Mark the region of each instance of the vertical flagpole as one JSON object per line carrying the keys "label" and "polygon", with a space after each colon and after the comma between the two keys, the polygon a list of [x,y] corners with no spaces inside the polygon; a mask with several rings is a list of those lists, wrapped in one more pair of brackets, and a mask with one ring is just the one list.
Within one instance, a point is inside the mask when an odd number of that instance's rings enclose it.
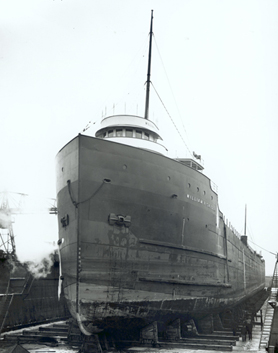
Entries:
{"label": "vertical flagpole", "polygon": [[150,88],[151,64],[151,57],[152,45],[153,27],[153,9],[151,12],[151,17],[150,32],[149,49],[148,64],[147,79],[146,83],[147,83],[146,89],[146,93],[145,110],[145,119],[148,119],[149,113],[149,102]]}

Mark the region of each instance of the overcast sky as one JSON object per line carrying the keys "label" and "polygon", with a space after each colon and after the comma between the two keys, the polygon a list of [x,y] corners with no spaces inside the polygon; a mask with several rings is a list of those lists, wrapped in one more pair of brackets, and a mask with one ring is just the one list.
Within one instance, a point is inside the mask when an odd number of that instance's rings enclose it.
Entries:
{"label": "overcast sky", "polygon": [[[171,120],[152,89],[151,96],[150,118],[158,124],[169,150],[169,156],[184,156],[190,150],[202,155],[206,174],[218,187],[220,209],[241,234],[244,229],[244,207],[248,207],[248,234],[251,247],[261,252],[266,260],[266,273],[273,274],[275,258],[269,251],[276,253],[278,249],[277,236],[277,208],[278,192],[277,173],[278,125],[277,121],[278,105],[278,1],[261,0],[202,1],[176,0],[167,1],[67,0],[0,0],[0,74],[1,160],[0,189],[30,194],[42,199],[56,197],[55,182],[55,156],[62,147],[84,129],[91,120],[91,128],[85,132],[93,135],[104,114],[122,113],[143,115],[145,90],[150,12],[154,9],[154,34],[152,82],[186,144],[183,143]],[[30,246],[29,238],[37,245],[38,239],[57,240],[57,221],[54,215],[44,217],[32,215],[14,218],[18,245],[27,255]],[[22,225],[28,219],[28,233]]]}

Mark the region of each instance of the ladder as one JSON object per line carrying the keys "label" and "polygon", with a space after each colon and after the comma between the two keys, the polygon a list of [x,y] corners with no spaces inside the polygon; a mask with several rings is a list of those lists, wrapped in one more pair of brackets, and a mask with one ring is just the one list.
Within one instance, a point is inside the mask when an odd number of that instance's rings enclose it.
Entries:
{"label": "ladder", "polygon": [[274,288],[278,288],[278,258],[277,258],[275,266],[272,280],[271,287]]}
{"label": "ladder", "polygon": [[260,343],[260,347],[261,349],[265,349],[268,347],[270,338],[273,320],[276,306],[277,306],[278,284],[278,257],[277,255],[272,279],[271,284],[271,290],[270,295],[267,301],[265,302],[266,308],[264,321],[263,330]]}

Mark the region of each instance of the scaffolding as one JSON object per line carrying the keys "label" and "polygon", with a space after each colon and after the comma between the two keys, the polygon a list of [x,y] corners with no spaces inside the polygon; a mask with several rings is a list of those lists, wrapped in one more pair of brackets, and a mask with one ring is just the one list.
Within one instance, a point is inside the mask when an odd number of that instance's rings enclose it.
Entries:
{"label": "scaffolding", "polygon": [[0,251],[3,253],[8,254],[15,255],[16,251],[16,248],[14,238],[14,234],[12,224],[13,223],[12,219],[12,215],[8,199],[6,193],[5,193],[2,198],[0,206]]}
{"label": "scaffolding", "polygon": [[272,279],[271,288],[278,288],[278,253],[276,256],[276,261],[275,265]]}

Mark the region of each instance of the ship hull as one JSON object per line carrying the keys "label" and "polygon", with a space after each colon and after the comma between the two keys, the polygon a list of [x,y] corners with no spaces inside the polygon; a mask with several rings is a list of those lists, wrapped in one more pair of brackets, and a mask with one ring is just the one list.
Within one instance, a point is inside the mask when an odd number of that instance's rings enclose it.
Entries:
{"label": "ship hull", "polygon": [[144,150],[87,136],[79,135],[64,147],[57,155],[57,190],[60,248],[64,292],[71,313],[80,323],[91,322],[91,331],[105,328],[112,323],[127,319],[150,321],[174,319],[179,317],[198,318],[237,304],[264,288],[264,261],[246,245],[235,232],[226,225],[218,208],[218,196],[212,189],[210,181],[205,175],[172,159]]}

